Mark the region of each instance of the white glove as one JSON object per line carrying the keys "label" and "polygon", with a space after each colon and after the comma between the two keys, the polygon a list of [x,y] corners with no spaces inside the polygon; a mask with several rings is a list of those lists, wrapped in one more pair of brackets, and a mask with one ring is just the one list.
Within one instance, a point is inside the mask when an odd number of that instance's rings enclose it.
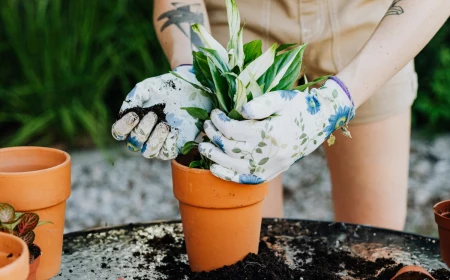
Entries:
{"label": "white glove", "polygon": [[333,139],[332,133],[340,127],[348,137],[347,123],[354,117],[354,106],[349,93],[341,81],[331,76],[321,88],[303,92],[295,90],[289,91],[276,91],[268,93],[254,99],[242,107],[242,116],[248,120],[240,121],[232,120],[219,110],[215,109],[211,114],[211,120],[204,123],[205,132],[214,144],[204,142],[199,145],[199,152],[216,163],[209,168],[216,177],[243,184],[258,184],[272,179],[289,168],[294,163],[312,152],[328,138]]}
{"label": "white glove", "polygon": [[[112,125],[112,135],[117,140],[127,140],[127,147],[132,151],[141,151],[142,155],[147,158],[157,157],[164,160],[173,159],[178,155],[185,142],[194,140],[200,131],[195,124],[197,120],[181,108],[186,107],[196,107],[204,109],[209,112],[211,108],[211,104],[208,98],[200,91],[187,82],[169,73],[157,77],[149,78],[139,83],[135,87],[127,96],[121,107],[118,120]],[[192,83],[199,84],[194,75],[192,65],[185,65],[177,67],[175,71]]]}

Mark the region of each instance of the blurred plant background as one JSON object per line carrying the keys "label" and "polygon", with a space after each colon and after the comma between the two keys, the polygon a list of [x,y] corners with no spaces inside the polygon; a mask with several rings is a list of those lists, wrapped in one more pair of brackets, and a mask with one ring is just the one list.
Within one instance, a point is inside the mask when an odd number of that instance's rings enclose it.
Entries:
{"label": "blurred plant background", "polygon": [[[1,0],[0,5],[0,147],[20,145],[62,145],[70,147],[81,147],[94,143],[99,147],[112,142],[109,130],[122,101],[134,84],[146,78],[166,72],[169,68],[156,37],[152,23],[152,0],[112,0],[106,1],[92,0],[63,1],[59,0],[20,1],[16,0]],[[419,77],[419,96],[414,106],[413,123],[416,130],[427,129],[427,134],[449,130],[450,124],[450,40],[450,26],[448,22],[416,59],[416,66]]]}

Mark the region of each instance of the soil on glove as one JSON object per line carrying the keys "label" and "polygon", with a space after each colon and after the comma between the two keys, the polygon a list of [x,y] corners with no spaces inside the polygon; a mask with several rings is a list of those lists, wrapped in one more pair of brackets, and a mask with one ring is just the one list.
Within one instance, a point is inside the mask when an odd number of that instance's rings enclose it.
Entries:
{"label": "soil on glove", "polygon": [[[273,245],[275,240],[273,236],[278,234],[272,229],[268,233],[267,226],[263,225],[262,236],[266,236],[259,244],[259,254],[248,254],[243,260],[231,266],[227,266],[213,271],[196,273],[191,271],[188,264],[184,261],[180,260],[179,256],[187,253],[183,239],[177,241],[170,233],[160,237],[156,237],[148,241],[151,246],[160,252],[144,256],[148,263],[157,263],[156,257],[164,252],[165,256],[155,269],[170,280],[189,279],[203,280],[242,279],[249,280],[254,279],[262,280],[266,279],[277,280],[301,279],[306,280],[322,280],[347,279],[345,274],[354,279],[385,279],[390,280],[404,264],[399,264],[388,258],[379,258],[374,261],[367,260],[343,250],[332,249],[323,241],[319,239],[306,241],[302,238],[289,240],[286,245],[293,249],[291,253],[295,261],[286,257],[286,253]],[[450,279],[450,271],[445,269],[430,272],[438,280]],[[136,277],[133,279],[148,279],[144,277]],[[136,256],[142,257],[142,253]],[[283,220],[278,223],[285,223]]]}
{"label": "soil on glove", "polygon": [[157,115],[158,119],[158,123],[161,122],[166,122],[166,116],[164,112],[165,106],[165,104],[157,104],[150,107],[145,108],[137,107],[129,108],[120,113],[117,117],[117,121],[118,120],[128,113],[132,112],[136,113],[139,117],[141,120],[148,112],[153,112]]}

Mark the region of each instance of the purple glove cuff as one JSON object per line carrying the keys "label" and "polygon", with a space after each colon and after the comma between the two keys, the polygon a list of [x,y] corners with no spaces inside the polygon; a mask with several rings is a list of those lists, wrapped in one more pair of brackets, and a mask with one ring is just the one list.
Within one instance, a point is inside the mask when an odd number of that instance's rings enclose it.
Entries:
{"label": "purple glove cuff", "polygon": [[350,93],[348,89],[342,81],[343,80],[341,80],[335,76],[331,76],[327,79],[330,79],[336,82],[343,90],[344,91],[351,102],[354,107],[354,103]]}

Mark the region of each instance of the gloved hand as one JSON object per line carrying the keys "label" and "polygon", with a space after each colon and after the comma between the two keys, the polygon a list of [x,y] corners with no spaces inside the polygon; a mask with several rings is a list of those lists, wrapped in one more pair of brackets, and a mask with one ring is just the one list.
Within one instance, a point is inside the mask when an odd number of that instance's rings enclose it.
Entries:
{"label": "gloved hand", "polygon": [[254,99],[242,107],[242,115],[246,120],[240,121],[232,120],[219,110],[213,110],[209,121],[204,124],[205,132],[214,144],[205,142],[199,145],[199,152],[216,163],[209,168],[215,176],[226,180],[244,184],[258,184],[272,179],[289,168],[294,163],[312,152],[328,138],[334,140],[333,132],[340,127],[346,135],[350,136],[347,127],[348,122],[354,117],[355,111],[350,94],[342,82],[335,77],[330,77],[320,89],[313,89],[309,91],[276,91],[268,93]]}
{"label": "gloved hand", "polygon": [[[200,131],[195,124],[197,120],[181,107],[198,107],[210,112],[211,104],[208,98],[204,96],[202,92],[187,82],[170,73],[147,79],[139,83],[135,87],[127,96],[120,109],[119,118],[112,126],[112,134],[115,139],[120,141],[126,139],[128,148],[132,151],[140,151],[145,158],[152,158],[156,157],[165,160],[176,158],[185,142],[194,140]],[[192,65],[182,65],[173,70],[190,82],[199,84],[194,75]]]}

